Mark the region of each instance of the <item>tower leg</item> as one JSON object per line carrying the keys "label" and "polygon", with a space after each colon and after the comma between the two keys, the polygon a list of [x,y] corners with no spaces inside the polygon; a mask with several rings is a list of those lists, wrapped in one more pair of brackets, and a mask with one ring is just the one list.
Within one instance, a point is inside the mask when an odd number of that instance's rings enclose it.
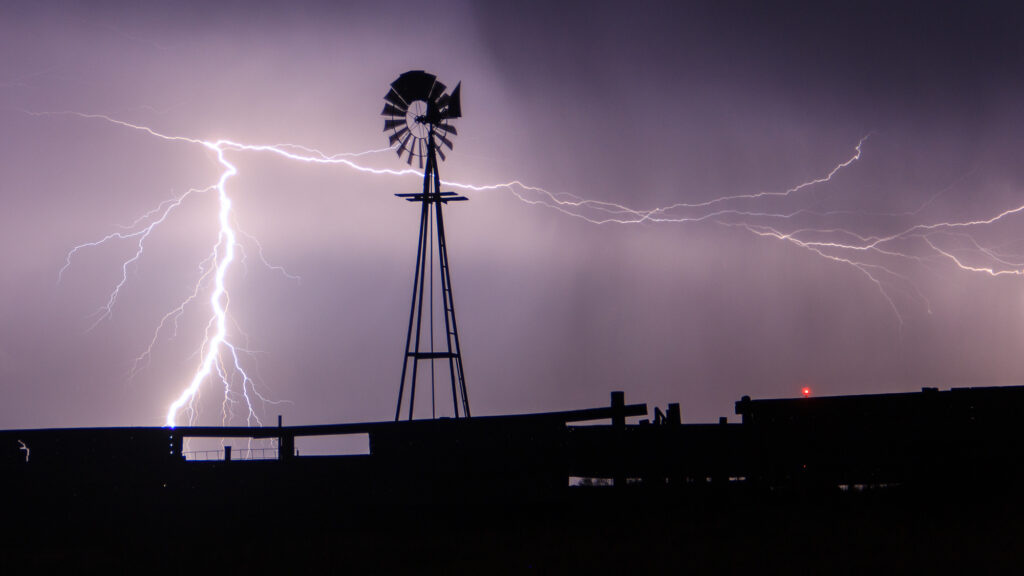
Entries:
{"label": "tower leg", "polygon": [[[417,328],[416,347],[415,351],[418,351],[418,329],[419,323],[415,321],[417,317],[417,311],[421,309],[421,304],[417,307],[417,302],[422,302],[422,270],[424,266],[424,261],[426,226],[429,217],[428,206],[425,202],[421,210],[420,228],[417,251],[416,266],[414,273],[414,283],[411,301],[406,343],[404,348],[402,372],[395,416],[396,421],[400,420],[403,396],[410,356],[414,351],[409,348],[413,341],[413,332],[414,324]],[[414,396],[414,392],[416,376],[416,358],[412,355],[413,369],[410,396]],[[413,403],[410,402],[410,410]]]}

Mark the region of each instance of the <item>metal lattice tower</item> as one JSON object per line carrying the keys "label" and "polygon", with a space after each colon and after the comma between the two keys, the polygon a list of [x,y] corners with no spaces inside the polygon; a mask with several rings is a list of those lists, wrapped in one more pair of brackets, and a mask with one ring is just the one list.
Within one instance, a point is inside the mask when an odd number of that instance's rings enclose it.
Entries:
{"label": "metal lattice tower", "polygon": [[[408,165],[416,158],[424,172],[422,193],[395,194],[409,201],[421,203],[420,226],[410,314],[395,419],[400,421],[408,382],[407,417],[413,420],[417,380],[420,362],[430,362],[432,416],[435,416],[434,361],[447,361],[450,376],[454,417],[471,417],[464,373],[452,291],[442,208],[450,201],[464,201],[468,199],[453,192],[441,192],[437,158],[446,159],[442,146],[452,149],[451,138],[458,133],[448,121],[461,117],[460,84],[449,94],[435,76],[422,71],[411,71],[403,74],[390,85],[382,114],[387,117],[384,126],[392,146],[396,145],[399,158],[405,155]],[[433,291],[436,252],[440,281],[445,330],[444,349],[435,350]],[[429,296],[427,304],[427,342],[423,342],[425,296]]]}

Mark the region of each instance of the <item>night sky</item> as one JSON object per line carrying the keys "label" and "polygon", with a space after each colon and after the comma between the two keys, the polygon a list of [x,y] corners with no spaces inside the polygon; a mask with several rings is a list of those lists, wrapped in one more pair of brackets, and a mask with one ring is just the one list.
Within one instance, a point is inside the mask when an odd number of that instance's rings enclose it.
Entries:
{"label": "night sky", "polygon": [[[461,80],[464,118],[440,176],[450,182],[487,186],[517,180],[550,193],[515,186],[464,192],[471,200],[446,209],[451,270],[473,415],[605,406],[610,390],[625,390],[627,402],[680,403],[684,422],[707,422],[732,413],[737,399],[797,396],[805,385],[817,396],[1019,384],[1024,376],[1024,214],[1005,213],[1024,206],[1024,12],[1016,3],[768,2],[379,2],[340,3],[2,2],[0,10],[0,428],[157,425],[197,368],[211,285],[153,339],[162,318],[191,294],[217,236],[217,195],[194,193],[150,235],[108,317],[98,316],[137,247],[131,240],[80,249],[57,281],[70,249],[125,229],[164,201],[217,183],[222,167],[202,144],[165,140],[91,115],[103,115],[173,136],[254,144],[298,144],[331,155],[385,149],[381,109],[388,84],[407,69],[425,69],[450,86]],[[282,413],[287,424],[382,420],[393,418],[409,307],[419,211],[392,195],[418,191],[418,177],[367,174],[342,165],[315,165],[257,151],[229,151],[240,173],[227,182],[242,251],[228,274],[230,335],[263,397],[257,413],[267,423]],[[222,416],[223,385],[204,382],[196,422],[245,424],[244,409]],[[350,158],[364,167],[405,169],[391,150]]]}

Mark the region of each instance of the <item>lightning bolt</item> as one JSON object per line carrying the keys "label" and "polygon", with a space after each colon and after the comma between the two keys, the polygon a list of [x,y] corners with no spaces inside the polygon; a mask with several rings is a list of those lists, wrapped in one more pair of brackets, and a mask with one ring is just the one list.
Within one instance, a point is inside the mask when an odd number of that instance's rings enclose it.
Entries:
{"label": "lightning bolt", "polygon": [[[898,294],[907,294],[931,311],[930,302],[903,268],[907,263],[920,266],[953,265],[956,270],[993,276],[1024,276],[1024,258],[1004,253],[979,241],[971,232],[1024,213],[1024,204],[998,211],[988,217],[974,220],[926,222],[898,228],[887,234],[865,234],[836,225],[800,226],[801,218],[815,218],[823,222],[854,213],[840,210],[818,212],[806,207],[781,211],[754,207],[762,204],[802,198],[804,192],[830,183],[861,160],[869,134],[858,141],[849,157],[843,158],[820,176],[783,190],[726,195],[695,203],[679,203],[642,210],[612,202],[588,199],[571,194],[553,192],[515,180],[489,185],[442,181],[447,186],[473,192],[506,191],[524,203],[548,208],[596,225],[621,225],[708,224],[745,231],[757,237],[780,241],[832,263],[849,267],[863,275],[879,292],[902,327],[904,319],[897,301]],[[241,248],[239,235],[254,241],[263,264],[292,278],[283,268],[268,263],[257,240],[239,229],[233,215],[228,183],[239,171],[228,159],[228,153],[266,153],[309,164],[337,165],[364,173],[392,177],[423,177],[413,169],[394,170],[366,167],[353,159],[390,149],[332,155],[298,144],[253,145],[222,139],[212,141],[164,134],[153,129],[103,115],[68,112],[27,112],[33,115],[67,115],[106,122],[165,140],[201,146],[215,155],[222,170],[218,181],[209,187],[190,190],[155,207],[123,230],[71,248],[58,277],[62,277],[80,251],[120,239],[135,242],[136,252],[122,263],[122,275],[97,313],[96,324],[109,317],[133,267],[143,255],[146,241],[186,200],[195,195],[217,193],[219,234],[210,255],[199,264],[199,278],[190,295],[161,319],[147,349],[134,361],[133,375],[145,365],[161,333],[169,323],[177,334],[178,321],[187,306],[200,299],[204,289],[213,283],[208,300],[210,315],[199,352],[199,365],[188,384],[166,410],[166,425],[173,428],[182,412],[187,412],[190,424],[196,420],[196,402],[204,382],[218,380],[225,391],[221,414],[225,420],[232,418],[235,404],[246,406],[246,423],[260,425],[255,404],[272,401],[259,393],[241,358],[248,351],[229,339],[229,294],[225,279]],[[945,191],[938,192],[912,212],[877,214],[883,217],[917,217]]]}
{"label": "lightning bolt", "polygon": [[[754,210],[737,206],[760,200],[775,200],[792,197],[813,187],[828,184],[844,170],[860,160],[869,134],[859,140],[851,156],[839,162],[823,176],[803,182],[786,190],[722,196],[698,203],[680,203],[644,210],[635,209],[621,204],[587,199],[570,194],[558,194],[517,181],[484,186],[447,182],[451,186],[476,191],[507,189],[528,204],[544,206],[595,225],[658,223],[707,223],[744,230],[759,237],[782,241],[829,261],[851,267],[865,276],[878,290],[893,312],[901,327],[905,322],[895,298],[895,292],[904,292],[922,303],[931,314],[930,302],[909,275],[899,272],[894,261],[907,261],[922,265],[933,265],[937,256],[955,265],[958,270],[995,276],[1024,276],[1024,257],[1001,254],[977,241],[968,231],[959,236],[968,245],[960,247],[959,256],[954,250],[942,248],[938,239],[947,236],[954,230],[967,230],[992,225],[1024,212],[1024,205],[1014,206],[981,219],[916,224],[887,235],[863,235],[841,227],[785,227],[802,215],[826,218],[850,214],[846,211],[815,212],[806,208],[787,211]],[[946,191],[935,194],[915,210],[901,213],[874,213],[878,217],[917,216]]]}
{"label": "lightning bolt", "polygon": [[[215,368],[220,379],[225,385],[225,403],[229,402],[231,389],[220,360],[222,343],[229,350],[236,370],[242,375],[242,392],[248,406],[250,415],[255,416],[246,385],[252,382],[239,363],[236,349],[227,340],[227,311],[229,299],[225,281],[225,277],[235,257],[236,245],[236,234],[231,222],[231,200],[226,191],[226,182],[237,173],[237,168],[225,158],[224,149],[216,144],[203,143],[216,152],[219,163],[225,168],[216,186],[219,202],[219,219],[220,231],[213,255],[214,265],[214,289],[209,301],[213,313],[204,342],[201,363],[188,386],[170,406],[166,418],[166,426],[174,427],[178,412],[195,398],[200,385],[209,377]],[[213,334],[208,333],[212,327]]]}
{"label": "lightning bolt", "polygon": [[202,189],[196,188],[162,203],[138,218],[124,230],[111,233],[97,240],[75,246],[68,253],[58,275],[59,282],[79,252],[118,240],[129,240],[135,243],[134,255],[122,262],[120,277],[105,302],[95,313],[96,318],[90,329],[109,317],[129,279],[130,271],[144,255],[147,240],[190,196],[215,192],[218,200],[218,238],[209,256],[199,264],[200,275],[190,295],[162,317],[146,349],[135,359],[129,376],[134,376],[146,365],[162,332],[170,323],[176,336],[179,320],[188,305],[199,299],[204,287],[212,281],[213,286],[208,301],[211,312],[199,351],[200,362],[189,383],[166,410],[165,426],[174,427],[181,412],[187,412],[190,425],[197,417],[196,403],[203,382],[217,380],[223,388],[222,421],[226,423],[234,418],[234,405],[241,404],[246,408],[245,420],[248,425],[262,425],[256,403],[275,403],[259,392],[254,380],[244,366],[242,355],[248,351],[229,340],[229,293],[226,278],[240,251],[244,257],[244,250],[238,240],[240,235],[250,239],[256,246],[260,261],[269,268],[297,280],[282,267],[269,264],[263,253],[262,245],[252,236],[241,230],[234,220],[227,182],[239,172],[226,156],[228,152],[268,152],[293,160],[317,164],[338,164],[377,175],[410,176],[419,175],[415,170],[372,169],[358,164],[349,159],[390,150],[385,148],[356,153],[328,155],[318,150],[297,144],[252,145],[226,140],[211,141],[188,137],[168,135],[144,126],[102,115],[66,111],[45,113],[27,112],[33,115],[71,115],[86,119],[97,119],[142,132],[160,139],[202,146],[215,154],[222,171],[217,183]]}

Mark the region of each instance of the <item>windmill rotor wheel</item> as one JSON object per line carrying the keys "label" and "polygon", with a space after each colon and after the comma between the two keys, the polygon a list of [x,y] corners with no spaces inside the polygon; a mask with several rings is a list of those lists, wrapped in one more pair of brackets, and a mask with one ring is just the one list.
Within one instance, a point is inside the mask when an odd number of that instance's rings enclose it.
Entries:
{"label": "windmill rotor wheel", "polygon": [[420,70],[405,72],[394,81],[384,98],[385,104],[381,115],[385,116],[384,132],[388,134],[389,144],[394,147],[399,158],[405,157],[407,164],[412,165],[413,159],[417,160],[420,168],[424,168],[424,159],[429,156],[430,137],[432,133],[435,143],[435,150],[441,160],[445,159],[444,148],[453,149],[452,138],[458,133],[449,121],[461,117],[460,82],[451,93],[446,93],[446,86],[433,75]]}

